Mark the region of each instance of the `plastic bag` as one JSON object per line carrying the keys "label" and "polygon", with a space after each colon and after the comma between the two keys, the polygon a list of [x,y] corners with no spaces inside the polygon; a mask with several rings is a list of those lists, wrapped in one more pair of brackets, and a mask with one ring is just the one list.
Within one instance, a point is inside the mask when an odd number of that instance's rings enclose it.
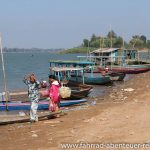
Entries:
{"label": "plastic bag", "polygon": [[68,87],[66,87],[62,86],[59,91],[60,91],[60,94],[61,98],[69,98],[71,95],[71,89]]}

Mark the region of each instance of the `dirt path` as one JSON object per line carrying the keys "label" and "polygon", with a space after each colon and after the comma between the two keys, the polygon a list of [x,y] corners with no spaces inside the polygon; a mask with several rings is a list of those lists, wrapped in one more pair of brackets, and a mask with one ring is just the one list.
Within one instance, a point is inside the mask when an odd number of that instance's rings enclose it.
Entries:
{"label": "dirt path", "polygon": [[[150,79],[150,72],[138,75],[133,79],[119,86],[106,96],[103,101],[98,100],[99,98],[95,98],[97,101],[97,105],[91,106],[83,106],[82,108],[87,108],[82,110],[76,110],[68,112],[68,113],[60,118],[45,121],[41,121],[37,123],[33,124],[28,123],[3,126],[0,127],[0,150],[49,150],[62,149],[61,146],[62,143],[101,143],[150,143]],[[124,89],[132,90],[134,91],[128,92],[124,91]]]}

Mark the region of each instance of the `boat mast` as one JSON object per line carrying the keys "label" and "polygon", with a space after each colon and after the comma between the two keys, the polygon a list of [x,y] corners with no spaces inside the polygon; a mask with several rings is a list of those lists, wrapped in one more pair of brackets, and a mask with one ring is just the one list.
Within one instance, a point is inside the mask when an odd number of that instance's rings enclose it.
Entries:
{"label": "boat mast", "polygon": [[122,56],[120,63],[121,64],[120,67],[122,64],[122,67],[125,62],[126,64],[125,60],[124,55],[125,50],[124,39],[122,35],[122,40],[123,44],[122,42],[123,45],[121,51],[121,58]]}
{"label": "boat mast", "polygon": [[88,58],[90,54],[89,46],[89,42],[88,40],[88,44],[87,53],[87,60],[88,62]]}
{"label": "boat mast", "polygon": [[[100,57],[100,60],[101,62],[100,62],[100,65],[102,66],[102,57],[101,56],[102,56],[102,43],[101,43],[101,37],[100,37],[100,51],[99,51],[99,57]],[[100,52],[101,51],[101,52]]]}
{"label": "boat mast", "polygon": [[[110,26],[110,48],[112,48],[112,32],[111,23]],[[111,51],[111,71],[112,69],[112,49]]]}
{"label": "boat mast", "polygon": [[8,97],[7,92],[6,79],[5,69],[4,62],[3,54],[2,43],[2,38],[0,33],[0,43],[1,55],[2,67],[4,82],[4,87],[6,102],[6,109],[8,112]]}

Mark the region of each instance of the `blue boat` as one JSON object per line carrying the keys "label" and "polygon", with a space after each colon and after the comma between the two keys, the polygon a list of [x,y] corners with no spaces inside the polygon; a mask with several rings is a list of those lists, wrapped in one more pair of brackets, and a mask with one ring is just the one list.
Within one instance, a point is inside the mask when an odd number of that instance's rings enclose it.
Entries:
{"label": "blue boat", "polygon": [[[84,82],[85,84],[96,85],[102,85],[110,83],[112,81],[110,77],[111,76],[105,75],[107,76],[104,76],[99,73],[95,73],[91,75],[90,73],[86,73],[84,77]],[[75,78],[77,77],[72,77],[71,76],[70,81],[74,81],[80,83],[82,83],[82,78],[80,75],[79,77]]]}
{"label": "blue boat", "polygon": [[[30,110],[31,104],[32,103],[28,102],[22,103],[21,101],[19,102],[8,102],[6,106],[6,102],[1,102],[0,105],[0,111],[5,111],[7,106],[8,110]],[[75,100],[61,101],[60,103],[60,107],[63,107],[70,106],[86,102],[88,101],[85,99],[81,99],[83,100]],[[47,110],[49,107],[49,101],[40,101],[38,106],[38,110]]]}
{"label": "blue boat", "polygon": [[100,84],[106,84],[112,82],[110,78],[110,76],[106,75],[105,76],[99,73],[94,73],[95,65],[95,63],[90,61],[71,61],[55,60],[51,60],[50,62],[49,60],[50,66],[50,74],[52,74],[56,76],[59,80],[60,81],[64,79],[62,78],[67,78],[68,80],[77,82],[78,83],[93,84],[91,85]]}

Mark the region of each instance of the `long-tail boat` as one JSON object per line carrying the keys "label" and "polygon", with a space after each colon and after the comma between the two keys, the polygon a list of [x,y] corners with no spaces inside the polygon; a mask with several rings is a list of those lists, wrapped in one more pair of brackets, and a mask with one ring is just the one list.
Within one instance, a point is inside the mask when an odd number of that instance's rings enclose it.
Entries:
{"label": "long-tail boat", "polygon": [[145,65],[132,65],[118,66],[112,65],[114,66],[99,67],[98,67],[100,71],[105,71],[103,70],[111,71],[116,73],[116,72],[128,74],[135,74],[142,73],[146,72],[150,70],[150,67]]}

